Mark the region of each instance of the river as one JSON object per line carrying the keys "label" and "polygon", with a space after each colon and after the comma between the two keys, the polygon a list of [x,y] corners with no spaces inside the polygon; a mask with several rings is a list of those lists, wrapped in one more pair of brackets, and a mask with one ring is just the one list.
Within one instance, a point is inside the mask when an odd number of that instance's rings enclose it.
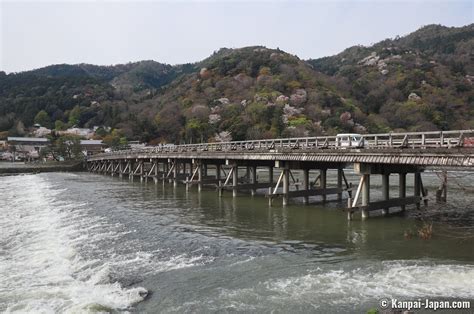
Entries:
{"label": "river", "polygon": [[[195,187],[188,191],[182,186],[174,187],[170,184],[147,184],[87,173],[47,173],[43,174],[0,177],[0,311],[45,313],[64,312],[111,312],[179,313],[246,312],[269,313],[366,313],[369,309],[376,308],[381,298],[417,299],[417,298],[474,300],[474,238],[455,237],[447,224],[441,221],[434,223],[432,240],[422,240],[415,235],[421,221],[404,216],[376,217],[362,222],[357,215],[354,221],[348,222],[338,203],[304,205],[296,201],[283,208],[279,199],[271,208],[263,196],[239,195],[236,199],[228,192],[221,199],[213,189],[205,188],[199,193]],[[464,186],[474,186],[473,175],[459,173],[448,194],[448,203],[442,210],[465,213],[472,218],[474,210],[474,192]],[[431,194],[440,182],[433,172],[422,175]],[[374,178],[374,197],[381,193]],[[414,235],[409,240],[404,236],[410,229]]]}

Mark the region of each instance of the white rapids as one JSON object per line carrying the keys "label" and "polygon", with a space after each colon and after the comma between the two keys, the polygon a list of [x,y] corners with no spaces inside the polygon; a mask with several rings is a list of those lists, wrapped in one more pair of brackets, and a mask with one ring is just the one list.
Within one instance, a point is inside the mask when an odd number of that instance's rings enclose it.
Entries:
{"label": "white rapids", "polygon": [[[116,254],[97,248],[101,241],[117,242],[126,232],[121,229],[119,225],[108,223],[103,217],[91,215],[91,211],[87,204],[79,204],[72,201],[59,201],[57,195],[68,192],[62,187],[54,186],[42,177],[37,175],[4,177],[0,179],[1,196],[0,201],[0,311],[11,312],[32,312],[39,313],[125,310],[144,299],[148,293],[146,289],[141,287],[124,287],[119,283],[110,279],[110,270],[119,267],[135,267],[147,272],[157,272],[193,265],[200,257],[190,258],[178,255],[170,260],[152,263],[153,252],[135,252],[131,254]],[[78,250],[85,242],[88,247],[86,251],[96,250],[94,257],[80,255],[83,250]]]}

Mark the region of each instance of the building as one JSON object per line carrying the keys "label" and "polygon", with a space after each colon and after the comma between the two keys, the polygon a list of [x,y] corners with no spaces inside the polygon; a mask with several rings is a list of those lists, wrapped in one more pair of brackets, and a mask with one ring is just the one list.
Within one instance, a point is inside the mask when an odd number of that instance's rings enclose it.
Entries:
{"label": "building", "polygon": [[105,147],[106,145],[101,141],[103,140],[81,140],[80,143],[82,150],[82,151],[85,156],[89,156],[104,152]]}
{"label": "building", "polygon": [[49,139],[45,138],[23,137],[8,137],[7,142],[10,149],[15,154],[17,158],[24,159],[35,158],[39,158],[39,153],[43,148],[48,146],[50,143]]}

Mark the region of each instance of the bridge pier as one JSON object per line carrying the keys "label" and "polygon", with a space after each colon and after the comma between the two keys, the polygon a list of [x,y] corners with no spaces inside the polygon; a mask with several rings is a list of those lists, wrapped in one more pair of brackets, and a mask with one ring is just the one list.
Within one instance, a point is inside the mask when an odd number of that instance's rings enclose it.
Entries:
{"label": "bridge pier", "polygon": [[[270,188],[267,195],[270,206],[274,198],[282,196],[284,206],[288,204],[291,198],[303,198],[304,203],[309,203],[311,196],[320,196],[323,202],[331,200],[326,195],[335,195],[338,201],[342,200],[344,190],[349,194],[348,216],[351,220],[353,212],[360,211],[363,218],[367,218],[375,210],[380,210],[383,215],[388,215],[392,207],[399,207],[403,212],[408,204],[420,208],[422,199],[427,204],[427,192],[423,185],[421,173],[425,166],[470,168],[474,167],[474,130],[456,130],[458,131],[397,133],[367,135],[362,135],[357,147],[344,146],[340,137],[314,137],[216,143],[173,145],[109,153],[87,157],[87,169],[91,172],[122,177],[126,174],[132,182],[136,176],[140,176],[140,182],[153,177],[155,184],[161,179],[163,184],[167,181],[176,185],[184,177],[187,188],[194,183],[198,183],[198,189],[207,184],[217,184],[220,196],[225,189],[231,189],[234,198],[239,190],[248,190],[254,196],[258,189]],[[354,164],[355,173],[361,177],[357,190],[353,198],[351,184],[347,179],[343,170],[348,164]],[[382,175],[382,200],[372,200],[370,195],[371,179],[375,175]],[[390,193],[390,174],[398,174],[398,196],[392,199]],[[414,194],[407,197],[406,174],[414,174]],[[328,187],[328,170],[337,170],[337,187]],[[268,182],[258,182],[257,173],[258,167],[268,169]],[[441,200],[446,190],[446,181],[438,193]],[[311,170],[320,171],[313,185]],[[239,167],[247,169],[246,176],[239,177]],[[209,165],[215,170],[215,176],[210,177],[207,169]],[[279,179],[274,183],[274,168],[278,168]],[[224,169],[223,164],[231,167],[229,172]],[[299,175],[295,179],[296,171],[303,171]],[[187,163],[191,164],[187,173]]]}
{"label": "bridge pier", "polygon": [[112,178],[114,175],[114,162],[112,159],[110,162],[110,174]]}
{"label": "bridge pier", "polygon": [[[309,169],[303,169],[303,190],[308,191],[309,189]],[[304,204],[308,204],[309,202],[309,197],[310,196],[306,195],[304,197]]]}
{"label": "bridge pier", "polygon": [[[352,215],[354,211],[360,211],[363,219],[368,218],[371,211],[381,210],[383,215],[388,215],[391,207],[400,207],[403,212],[406,208],[406,205],[414,204],[419,209],[422,198],[427,205],[427,194],[423,187],[421,174],[422,168],[417,166],[403,165],[399,166],[393,165],[367,164],[361,164],[355,163],[354,168],[355,172],[361,175],[361,179],[354,200],[349,199],[348,208],[348,219],[352,219]],[[370,174],[378,174],[382,175],[382,201],[371,202],[370,197]],[[390,173],[399,173],[399,197],[391,199],[389,195],[390,182]],[[414,177],[414,194],[411,198],[406,196],[406,173],[413,173]],[[362,195],[361,205],[357,206],[360,193]]]}
{"label": "bridge pier", "polygon": [[342,200],[342,191],[343,185],[342,187],[343,175],[343,170],[342,168],[338,168],[337,171],[337,188],[340,189],[340,192],[337,193],[337,200],[340,201]]}
{"label": "bridge pier", "polygon": [[421,193],[421,175],[419,172],[415,172],[414,175],[414,196],[417,197],[416,203],[416,208],[419,209],[420,209],[420,200],[419,200]]}
{"label": "bridge pier", "polygon": [[253,197],[256,193],[256,189],[255,187],[258,182],[257,181],[257,168],[256,166],[252,166],[250,169],[250,178],[249,183],[255,185],[251,190],[251,194]]}
{"label": "bridge pier", "polygon": [[[362,186],[362,206],[368,206],[370,202],[370,174],[363,174],[363,178],[361,182]],[[363,208],[361,211],[361,215],[363,219],[369,218],[369,212],[367,209]]]}
{"label": "bridge pier", "polygon": [[[382,175],[382,197],[384,201],[388,201],[389,199],[389,184],[390,174],[386,174],[386,173]],[[389,207],[386,207],[382,209],[382,214],[385,215],[385,216],[389,214]]]}
{"label": "bridge pier", "polygon": [[[327,169],[320,169],[320,188],[324,191],[326,190],[327,186]],[[326,194],[327,193],[323,193],[322,196],[322,201],[325,202],[326,202],[327,199]]]}
{"label": "bridge pier", "polygon": [[[401,172],[400,174],[399,172],[399,198],[406,198],[406,174],[405,172]],[[401,204],[400,206],[402,211],[405,211],[406,207],[404,204]]]}
{"label": "bridge pier", "polygon": [[288,204],[289,198],[289,188],[290,184],[289,180],[290,174],[290,170],[287,163],[284,167],[282,170],[282,178],[283,182],[282,183],[283,189],[282,194],[283,192],[283,206],[285,206]]}
{"label": "bridge pier", "polygon": [[134,166],[134,162],[130,160],[128,163],[129,163],[129,180],[133,181],[133,176]]}
{"label": "bridge pier", "polygon": [[156,186],[158,183],[158,176],[159,164],[158,159],[154,159],[153,163],[154,165],[154,171],[153,176],[154,174],[153,179]]}
{"label": "bridge pier", "polygon": [[[194,163],[193,161],[194,169],[195,169],[194,176],[197,175],[198,187],[198,191],[201,191],[202,189],[202,183],[203,171],[201,161],[197,160]],[[191,180],[192,182],[192,177]]]}
{"label": "bridge pier", "polygon": [[222,165],[218,164],[216,166],[216,179],[218,183],[219,186],[221,182],[221,166]]}
{"label": "bridge pier", "polygon": [[233,197],[237,197],[237,193],[238,177],[238,166],[235,162],[232,166],[232,171],[231,169],[232,177],[232,181],[233,193]]}
{"label": "bridge pier", "polygon": [[139,170],[140,182],[143,182],[144,180],[144,162],[145,161],[141,160],[139,162]]}
{"label": "bridge pier", "polygon": [[[349,184],[345,190],[342,186],[342,181],[344,177],[343,168],[343,164],[335,163],[324,165],[324,164],[308,162],[284,162],[276,161],[275,166],[282,169],[280,176],[275,185],[273,190],[269,189],[267,195],[270,199],[269,204],[272,204],[271,199],[276,197],[281,196],[284,204],[288,204],[290,198],[303,197],[303,203],[308,204],[310,196],[320,196],[323,203],[327,201],[327,195],[336,195],[342,199],[342,191],[350,191]],[[338,169],[337,174],[339,179],[337,187],[328,188],[327,183],[327,179],[328,169]],[[311,169],[317,169],[319,173],[314,183],[311,183],[310,172]],[[294,170],[298,170],[302,177],[302,181],[300,184],[298,177],[295,178]],[[290,178],[296,190],[291,190],[291,185]],[[281,184],[283,189],[278,193]]]}
{"label": "bridge pier", "polygon": [[177,181],[178,179],[179,168],[179,164],[177,159],[174,159],[173,163],[174,167],[173,172],[173,186],[176,187],[177,187],[178,183]]}

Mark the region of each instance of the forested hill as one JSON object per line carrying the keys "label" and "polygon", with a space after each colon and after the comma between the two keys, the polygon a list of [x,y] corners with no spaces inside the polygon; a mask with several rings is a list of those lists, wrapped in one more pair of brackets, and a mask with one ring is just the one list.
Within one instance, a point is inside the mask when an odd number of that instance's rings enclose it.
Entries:
{"label": "forested hill", "polygon": [[308,61],[316,70],[327,74],[340,90],[346,91],[368,118],[365,124],[373,131],[396,129],[411,130],[435,130],[474,128],[474,24],[459,28],[430,25],[422,28],[408,36],[385,40],[370,47],[357,46],[349,48],[337,55]]}
{"label": "forested hill", "polygon": [[153,143],[164,141],[191,142],[212,140],[247,139],[325,134],[334,134],[340,132],[372,132],[437,130],[474,128],[474,24],[459,28],[452,28],[436,25],[426,26],[404,37],[385,40],[370,47],[357,46],[349,48],[337,55],[319,59],[303,60],[280,50],[256,46],[237,49],[221,49],[202,62],[174,66],[148,61],[109,66],[98,66],[86,64],[70,65],[54,65],[32,71],[8,74],[0,71],[0,137],[25,134],[35,122],[53,128],[107,126],[112,128],[114,136],[124,136]]}

